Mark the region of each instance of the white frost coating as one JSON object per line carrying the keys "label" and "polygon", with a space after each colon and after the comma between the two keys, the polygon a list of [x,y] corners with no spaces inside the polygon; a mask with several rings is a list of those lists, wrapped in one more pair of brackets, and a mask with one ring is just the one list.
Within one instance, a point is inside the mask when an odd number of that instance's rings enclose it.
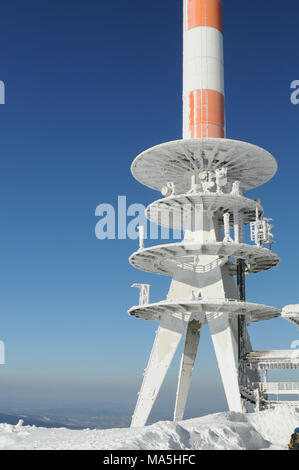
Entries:
{"label": "white frost coating", "polygon": [[181,338],[184,326],[184,322],[169,318],[168,320],[167,318],[162,320],[158,329],[147,368],[145,372],[143,381],[134,413],[131,426],[136,427],[144,426],[159,392],[165,376],[170,365]]}
{"label": "white frost coating", "polygon": [[279,257],[269,249],[252,245],[234,243],[226,244],[222,242],[217,242],[213,243],[183,243],[176,243],[164,245],[156,245],[137,252],[133,253],[129,259],[131,264],[138,269],[158,274],[173,275],[174,271],[179,268],[200,273],[210,270],[210,266],[213,267],[213,264],[199,265],[196,269],[194,266],[194,256],[201,256],[205,254],[211,255],[217,255],[223,257],[230,257],[234,256],[248,260],[250,264],[248,268],[248,273],[253,273],[263,271],[275,266],[279,263]]}
{"label": "white frost coating", "polygon": [[193,319],[188,325],[185,333],[185,337],[182,357],[180,366],[180,370],[178,383],[174,416],[174,421],[178,421],[183,419],[184,412],[189,391],[196,357],[201,333],[202,324]]}
{"label": "white frost coating", "polygon": [[265,150],[252,144],[230,139],[205,138],[201,139],[191,139],[174,141],[161,144],[146,150],[136,157],[132,164],[131,169],[134,178],[150,188],[159,190],[171,180],[175,185],[177,194],[189,192],[191,175],[207,170],[214,171],[218,168],[222,168],[224,164],[228,169],[228,179],[240,181],[242,189],[250,189],[266,183],[274,176],[277,170],[277,163],[273,156]]}
{"label": "white frost coating", "polygon": [[83,450],[219,450],[267,450],[271,449],[286,450],[292,432],[299,422],[299,415],[296,411],[289,408],[280,407],[275,410],[268,410],[260,413],[247,415],[232,412],[220,413],[177,423],[167,422],[160,422],[151,426],[134,429],[80,430],[50,429],[27,426],[0,424],[0,450],[70,450],[74,449]]}
{"label": "white frost coating", "polygon": [[289,305],[285,306],[282,310],[282,317],[292,323],[299,328],[299,304],[294,304],[296,305]]}
{"label": "white frost coating", "polygon": [[208,322],[216,355],[224,389],[230,411],[242,412],[242,402],[239,387],[239,381],[237,365],[238,363],[238,322],[237,318],[230,319],[230,314],[226,313],[222,313],[218,318],[211,314],[207,315]]}
{"label": "white frost coating", "polygon": [[294,304],[296,305],[289,305],[285,306],[282,310],[282,314],[292,314],[299,315],[299,304]]}

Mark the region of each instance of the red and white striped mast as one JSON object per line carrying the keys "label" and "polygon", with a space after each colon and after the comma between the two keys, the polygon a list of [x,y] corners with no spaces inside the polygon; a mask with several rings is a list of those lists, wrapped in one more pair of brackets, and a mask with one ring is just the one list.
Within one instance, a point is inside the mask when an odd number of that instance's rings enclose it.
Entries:
{"label": "red and white striped mast", "polygon": [[183,138],[225,138],[224,84],[223,49],[222,8],[222,0],[184,0],[184,4],[183,75]]}

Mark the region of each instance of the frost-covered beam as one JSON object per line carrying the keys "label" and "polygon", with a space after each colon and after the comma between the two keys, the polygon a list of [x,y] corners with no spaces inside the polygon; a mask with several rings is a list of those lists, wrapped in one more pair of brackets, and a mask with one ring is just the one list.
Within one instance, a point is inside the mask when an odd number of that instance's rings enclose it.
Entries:
{"label": "frost-covered beam", "polygon": [[174,421],[179,421],[183,419],[186,403],[189,392],[193,371],[199,343],[202,325],[196,320],[192,320],[188,325],[185,336],[184,346],[181,361],[179,377],[176,400],[174,416]]}
{"label": "frost-covered beam", "polygon": [[282,310],[282,317],[287,320],[293,324],[299,329],[299,304],[295,304],[297,305],[289,305],[285,306]]}
{"label": "frost-covered beam", "polygon": [[131,427],[141,427],[145,425],[154,404],[174,355],[182,336],[184,328],[184,322],[175,319],[170,317],[163,318],[157,331],[156,337],[145,374],[135,410],[132,420]]}

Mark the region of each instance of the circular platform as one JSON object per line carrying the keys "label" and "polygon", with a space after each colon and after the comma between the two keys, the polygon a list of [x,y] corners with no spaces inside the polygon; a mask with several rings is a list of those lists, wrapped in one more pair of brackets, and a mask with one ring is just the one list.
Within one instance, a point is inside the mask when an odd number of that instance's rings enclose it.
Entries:
{"label": "circular platform", "polygon": [[[173,276],[175,270],[179,268],[199,273],[204,273],[215,268],[217,263],[227,262],[227,258],[234,257],[247,260],[247,273],[255,273],[267,270],[277,265],[280,260],[278,256],[270,250],[266,248],[253,245],[223,242],[202,244],[178,242],[178,243],[158,245],[153,247],[146,248],[133,253],[129,259],[131,265],[143,271],[164,275]],[[200,264],[200,255],[215,255],[219,257],[219,260],[215,261],[209,265],[203,266]],[[199,260],[195,261],[196,256]]]}
{"label": "circular platform", "polygon": [[[243,213],[243,221],[245,225],[256,220],[256,210],[257,208],[261,217],[263,214],[263,207],[256,201],[239,195],[210,193],[195,193],[193,194],[186,194],[176,195],[160,199],[149,205],[146,210],[146,216],[150,221],[162,226],[177,229],[185,229],[190,227],[190,220],[194,215],[195,208],[202,210],[214,212],[218,212],[220,225],[223,225],[223,213],[227,211],[232,212],[232,207]],[[233,225],[233,217],[231,213],[231,225]]]}
{"label": "circular platform", "polygon": [[132,164],[131,169],[133,176],[141,183],[155,190],[160,190],[167,182],[175,182],[176,193],[186,193],[190,188],[190,181],[192,175],[204,170],[213,171],[221,167],[227,168],[229,181],[238,180],[244,190],[256,187],[265,183],[273,177],[277,170],[277,163],[273,156],[265,150],[252,144],[228,139],[207,138],[203,139],[193,139],[181,140],[160,144],[145,151],[135,158]]}
{"label": "circular platform", "polygon": [[249,321],[256,322],[269,320],[280,316],[280,310],[273,307],[259,304],[230,300],[214,299],[212,300],[185,301],[179,302],[167,301],[141,306],[132,307],[128,312],[130,316],[147,320],[160,321],[163,315],[171,315],[179,319],[185,319],[186,315],[192,314],[193,318],[205,323],[205,314],[211,312],[212,315],[218,315],[221,313],[229,313],[233,315],[247,315]]}

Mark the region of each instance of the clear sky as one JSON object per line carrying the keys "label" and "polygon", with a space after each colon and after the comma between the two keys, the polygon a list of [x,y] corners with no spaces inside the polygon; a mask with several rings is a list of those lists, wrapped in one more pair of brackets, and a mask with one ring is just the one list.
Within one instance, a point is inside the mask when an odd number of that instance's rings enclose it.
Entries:
{"label": "clear sky", "polygon": [[[6,104],[0,106],[0,203],[1,209],[0,254],[0,339],[6,343],[7,364],[0,367],[0,410],[9,406],[28,407],[92,406],[119,408],[132,413],[157,324],[129,318],[126,312],[137,300],[137,292],[129,286],[134,282],[152,283],[152,300],[165,299],[170,279],[139,272],[128,265],[128,257],[137,247],[137,241],[99,241],[95,236],[95,208],[103,202],[116,204],[118,195],[127,195],[128,204],[136,202],[147,204],[158,198],[159,194],[141,185],[131,177],[130,164],[136,155],[152,145],[181,138],[182,116],[181,94],[182,80],[182,0],[117,0],[111,1],[89,0],[12,0],[1,2],[0,29],[0,78],[6,84]],[[266,214],[275,219],[275,250],[281,257],[281,264],[271,271],[249,277],[247,285],[247,299],[279,307],[299,301],[298,271],[299,257],[298,231],[299,107],[290,103],[290,83],[299,78],[298,46],[299,36],[298,22],[299,4],[297,0],[250,1],[224,0],[224,36],[227,130],[228,137],[248,141],[266,148],[278,159],[279,171],[271,182],[249,193],[251,197],[261,196]],[[226,408],[209,334],[204,330],[186,415],[192,416]],[[254,349],[289,348],[291,341],[299,339],[299,333],[285,321],[279,319],[250,327]],[[175,378],[178,368],[179,353],[168,375],[165,389],[157,403],[156,410],[171,410],[175,397]]]}

